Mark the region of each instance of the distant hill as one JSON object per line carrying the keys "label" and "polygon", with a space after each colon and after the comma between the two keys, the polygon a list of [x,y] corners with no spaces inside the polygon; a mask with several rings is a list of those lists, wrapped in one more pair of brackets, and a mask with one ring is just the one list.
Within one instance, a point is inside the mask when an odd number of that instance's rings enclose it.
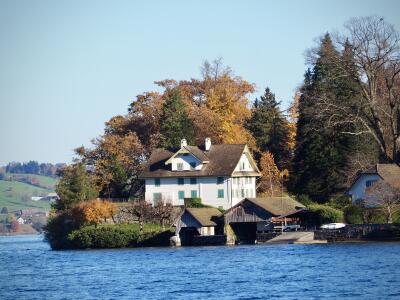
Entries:
{"label": "distant hill", "polygon": [[41,175],[33,174],[21,174],[5,173],[5,176],[4,176],[6,180],[16,181],[25,183],[38,187],[46,189],[53,190],[53,192],[58,181],[58,179],[51,177]]}
{"label": "distant hill", "polygon": [[22,209],[37,209],[43,211],[50,211],[50,203],[47,201],[32,201],[31,198],[33,196],[44,196],[50,193],[54,192],[54,186],[56,182],[53,178],[45,177],[47,176],[34,175],[37,180],[44,186],[53,187],[51,188],[44,188],[32,185],[27,183],[16,181],[10,181],[0,180],[0,209],[6,206],[9,212],[10,212]]}

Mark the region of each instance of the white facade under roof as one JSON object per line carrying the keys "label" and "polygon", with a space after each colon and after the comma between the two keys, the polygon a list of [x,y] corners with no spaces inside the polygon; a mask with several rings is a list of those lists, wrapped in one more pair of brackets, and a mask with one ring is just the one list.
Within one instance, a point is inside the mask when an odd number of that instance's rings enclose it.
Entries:
{"label": "white facade under roof", "polygon": [[[150,162],[142,177],[145,181],[145,200],[150,203],[155,204],[159,201],[167,202],[176,205],[184,205],[184,198],[201,198],[203,204],[219,207],[227,209],[233,206],[246,197],[256,197],[256,178],[261,175],[246,145],[211,145],[208,151],[203,151],[198,147],[188,146],[187,148],[192,147],[193,152],[188,150],[183,146],[168,157],[155,158],[150,157]],[[222,161],[229,166],[221,165]],[[154,171],[154,177],[151,175]]]}

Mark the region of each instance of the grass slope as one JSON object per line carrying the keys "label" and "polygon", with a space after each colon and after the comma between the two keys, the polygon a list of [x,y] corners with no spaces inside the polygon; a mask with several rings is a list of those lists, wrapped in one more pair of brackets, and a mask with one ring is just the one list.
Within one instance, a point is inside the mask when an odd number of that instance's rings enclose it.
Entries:
{"label": "grass slope", "polygon": [[51,190],[37,187],[27,184],[15,181],[6,181],[0,180],[0,209],[6,206],[9,212],[22,209],[36,209],[46,211],[50,210],[50,203],[46,201],[34,201],[30,200],[32,196],[43,196],[53,191]]}
{"label": "grass slope", "polygon": [[16,181],[19,181],[18,178],[28,177],[31,178],[36,179],[40,185],[40,186],[44,187],[48,187],[46,188],[53,190],[55,189],[55,186],[58,182],[58,180],[54,178],[51,177],[34,174],[23,174],[5,173],[6,177],[11,177],[15,178]]}

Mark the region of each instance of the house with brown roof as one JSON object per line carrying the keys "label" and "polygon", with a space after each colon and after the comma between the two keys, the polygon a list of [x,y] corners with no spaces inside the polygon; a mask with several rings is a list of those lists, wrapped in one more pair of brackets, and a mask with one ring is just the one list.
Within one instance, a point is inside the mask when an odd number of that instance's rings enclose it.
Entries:
{"label": "house with brown roof", "polygon": [[288,228],[300,228],[300,223],[307,220],[307,210],[304,205],[289,197],[267,197],[265,198],[245,198],[235,205],[223,213],[214,207],[194,208],[186,207],[175,221],[176,234],[174,239],[177,245],[216,245],[240,243],[253,243],[264,240],[263,234],[267,233],[268,237],[275,236],[270,234],[277,226],[284,230]]}
{"label": "house with brown roof", "polygon": [[268,197],[264,198],[245,198],[233,207],[223,213],[223,220],[226,225],[230,225],[235,234],[235,239],[251,241],[257,239],[257,233],[262,232],[267,232],[273,230],[274,224],[278,224],[281,226],[286,226],[288,221],[292,222],[293,221],[297,224],[306,216],[304,215],[307,211],[305,206],[290,197]]}
{"label": "house with brown roof", "polygon": [[178,232],[184,228],[192,228],[196,230],[199,235],[215,235],[215,228],[217,225],[217,219],[222,213],[217,209],[212,207],[206,208],[185,208],[181,216],[177,220],[175,225]]}
{"label": "house with brown roof", "polygon": [[167,202],[173,205],[184,205],[184,198],[201,198],[203,204],[227,209],[233,206],[246,197],[256,197],[256,178],[261,175],[247,145],[243,144],[225,144],[213,145],[208,137],[202,146],[189,146],[184,138],[181,142],[181,147],[173,151],[162,149],[156,149],[151,155],[140,176],[145,182],[145,200],[155,205],[159,201]]}
{"label": "house with brown roof", "polygon": [[370,187],[376,182],[382,180],[395,188],[400,189],[400,167],[395,164],[377,164],[372,168],[364,172],[360,173],[356,179],[350,187],[347,192],[351,197],[353,203],[361,200],[365,200],[366,196],[366,188]]}

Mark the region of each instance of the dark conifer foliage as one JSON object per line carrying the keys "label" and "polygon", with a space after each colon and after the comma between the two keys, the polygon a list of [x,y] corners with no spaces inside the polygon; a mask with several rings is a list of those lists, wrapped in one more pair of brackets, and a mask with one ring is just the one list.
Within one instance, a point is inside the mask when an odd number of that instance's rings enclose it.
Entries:
{"label": "dark conifer foliage", "polygon": [[253,106],[251,117],[246,124],[246,128],[251,132],[256,141],[256,146],[260,152],[264,152],[268,151],[272,153],[275,159],[275,161],[279,169],[287,168],[290,158],[290,152],[288,148],[288,133],[287,120],[279,109],[280,102],[276,101],[275,95],[271,92],[269,88],[267,87],[263,96],[260,97],[260,100],[256,99]]}
{"label": "dark conifer foliage", "polygon": [[329,35],[327,33],[321,42],[316,61],[312,70],[308,70],[305,77],[303,86],[301,90],[302,94],[299,105],[299,118],[297,130],[295,155],[293,160],[291,181],[290,186],[291,190],[297,194],[308,194],[314,201],[325,202],[334,193],[342,190],[345,179],[344,173],[350,156],[357,145],[357,137],[343,134],[348,125],[342,124],[336,127],[325,127],[326,119],[316,117],[324,108],[317,105],[319,97],[328,97],[338,105],[342,103],[352,101],[355,97],[359,97],[360,89],[356,69],[354,69],[354,77],[350,77],[347,72],[343,72],[344,68],[353,68],[351,47],[347,44],[342,55],[335,48]]}
{"label": "dark conifer foliage", "polygon": [[179,91],[175,90],[168,91],[162,110],[160,121],[160,133],[161,137],[160,142],[160,146],[167,149],[171,149],[179,147],[181,140],[185,138],[189,144],[193,144],[195,137],[193,121],[188,116],[184,102],[183,102]]}

